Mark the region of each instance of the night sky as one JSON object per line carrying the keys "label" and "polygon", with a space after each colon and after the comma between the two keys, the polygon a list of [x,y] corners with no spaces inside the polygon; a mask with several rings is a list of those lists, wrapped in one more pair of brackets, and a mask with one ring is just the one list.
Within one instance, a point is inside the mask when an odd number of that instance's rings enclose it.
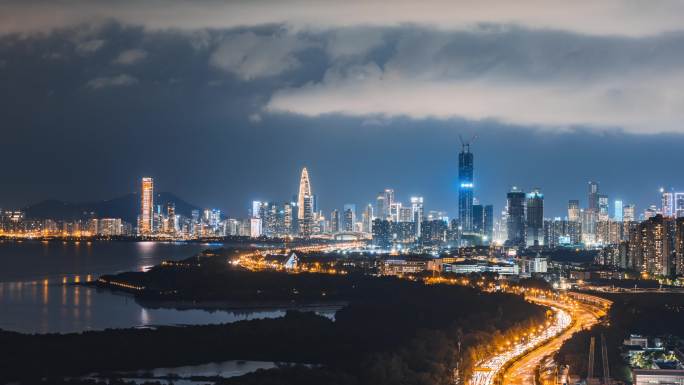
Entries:
{"label": "night sky", "polygon": [[0,187],[0,208],[21,207],[45,199],[88,201],[111,198],[136,190],[140,176],[154,176],[157,191],[170,191],[199,206],[220,207],[230,217],[246,216],[251,199],[289,201],[297,191],[300,169],[306,166],[324,214],[347,203],[369,204],[381,189],[391,187],[404,203],[412,194],[424,195],[426,210],[446,210],[454,217],[457,206],[456,185],[459,136],[475,139],[475,197],[501,211],[509,187],[540,188],[545,195],[546,217],[564,215],[568,199],[579,199],[586,206],[587,181],[596,179],[609,198],[637,204],[638,212],[658,200],[658,187],[684,188],[684,3],[616,1],[586,2],[425,2],[313,2],[281,0],[240,2],[198,1],[0,2],[0,160],[3,166]]}

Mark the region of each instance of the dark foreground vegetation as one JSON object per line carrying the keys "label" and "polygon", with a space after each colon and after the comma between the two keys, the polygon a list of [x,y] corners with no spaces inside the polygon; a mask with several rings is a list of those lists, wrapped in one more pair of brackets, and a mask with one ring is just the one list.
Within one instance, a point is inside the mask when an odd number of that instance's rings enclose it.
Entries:
{"label": "dark foreground vegetation", "polygon": [[544,321],[545,310],[511,294],[487,294],[471,288],[445,285],[426,285],[408,280],[376,277],[358,274],[337,275],[304,273],[250,272],[227,268],[211,268],[211,258],[204,258],[201,268],[156,269],[146,274],[124,274],[116,279],[128,278],[151,286],[176,291],[172,296],[179,299],[254,300],[272,301],[301,296],[306,300],[327,298],[345,301],[348,305],[336,313],[335,321],[312,313],[290,312],[283,318],[245,321],[221,325],[114,330],[61,335],[27,335],[0,331],[0,382],[17,380],[23,383],[62,383],[64,376],[79,376],[94,372],[104,373],[116,371],[178,366],[228,360],[253,360],[315,364],[311,367],[286,367],[257,372],[238,378],[225,380],[225,384],[448,384],[457,376],[466,376],[476,360],[486,354],[493,341],[505,338],[504,332],[513,333]]}
{"label": "dark foreground vegetation", "polygon": [[605,335],[608,351],[611,377],[625,381],[630,380],[629,368],[620,356],[623,340],[631,334],[639,334],[647,336],[656,336],[684,338],[684,294],[647,293],[643,294],[600,294],[600,295],[613,301],[613,305],[609,312],[608,321],[604,324],[576,334],[564,344],[558,353],[559,363],[568,364],[572,373],[585,377],[587,373],[589,345],[591,337],[595,336],[596,346],[595,376],[602,373],[602,365],[600,357],[600,348],[601,334]]}

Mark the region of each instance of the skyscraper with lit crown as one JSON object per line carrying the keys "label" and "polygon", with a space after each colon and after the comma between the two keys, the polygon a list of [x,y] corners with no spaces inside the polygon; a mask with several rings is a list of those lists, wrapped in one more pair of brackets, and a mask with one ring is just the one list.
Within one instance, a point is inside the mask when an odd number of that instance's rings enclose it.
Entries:
{"label": "skyscraper with lit crown", "polygon": [[470,143],[463,143],[462,150],[459,154],[459,174],[458,178],[459,186],[458,195],[459,203],[458,207],[460,224],[463,232],[468,232],[472,231],[473,225],[473,168],[473,155],[470,151]]}
{"label": "skyscraper with lit crown", "polygon": [[152,235],[154,227],[153,225],[154,205],[154,185],[153,178],[149,177],[143,177],[141,183],[141,208],[139,222],[139,231],[140,235]]}
{"label": "skyscraper with lit crown", "polygon": [[307,169],[305,167],[302,171],[300,181],[298,197],[298,215],[299,231],[301,235],[306,236],[311,235],[313,224],[313,195]]}

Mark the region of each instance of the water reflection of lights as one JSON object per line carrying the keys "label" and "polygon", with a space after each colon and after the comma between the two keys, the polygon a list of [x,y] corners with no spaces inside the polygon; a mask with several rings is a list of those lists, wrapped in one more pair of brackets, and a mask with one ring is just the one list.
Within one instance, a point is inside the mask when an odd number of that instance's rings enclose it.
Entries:
{"label": "water reflection of lights", "polygon": [[150,321],[149,315],[147,311],[144,307],[141,307],[140,318],[140,324],[143,325],[148,325]]}

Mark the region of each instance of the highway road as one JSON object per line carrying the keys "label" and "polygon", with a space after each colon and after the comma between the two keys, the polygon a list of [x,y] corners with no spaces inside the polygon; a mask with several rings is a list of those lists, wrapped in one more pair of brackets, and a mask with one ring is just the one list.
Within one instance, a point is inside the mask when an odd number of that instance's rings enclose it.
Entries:
{"label": "highway road", "polygon": [[469,383],[473,385],[492,385],[501,370],[506,370],[503,374],[503,385],[532,385],[537,367],[547,368],[541,372],[548,374],[548,369],[553,366],[550,357],[560,348],[563,343],[575,333],[596,324],[599,318],[603,314],[603,310],[595,306],[587,305],[569,298],[565,301],[535,297],[526,297],[530,301],[551,308],[555,313],[554,321],[544,332],[526,341],[522,341],[514,345],[509,349],[485,360],[480,363]]}
{"label": "highway road", "polygon": [[[575,333],[584,329],[589,328],[598,322],[598,317],[601,315],[598,309],[592,306],[585,305],[579,302],[574,305],[568,305],[555,301],[551,302],[547,300],[537,299],[529,299],[533,302],[546,306],[560,308],[568,312],[571,316],[573,321],[570,327],[558,335],[552,338],[545,344],[519,358],[504,372],[503,385],[529,385],[534,384],[534,378],[536,369],[541,366],[549,368],[549,359],[555,352],[559,350],[563,343]],[[545,376],[541,376],[543,381]]]}

